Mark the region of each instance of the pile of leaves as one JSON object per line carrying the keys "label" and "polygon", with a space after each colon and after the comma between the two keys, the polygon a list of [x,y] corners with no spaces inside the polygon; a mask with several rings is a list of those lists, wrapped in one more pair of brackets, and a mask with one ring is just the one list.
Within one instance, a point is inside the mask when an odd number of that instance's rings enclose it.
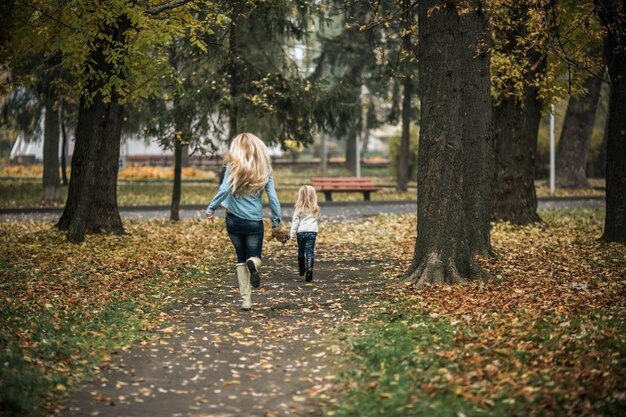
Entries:
{"label": "pile of leaves", "polygon": [[[596,240],[601,233],[601,213],[590,211],[544,212],[545,225],[522,227],[500,224],[493,226],[492,241],[499,256],[481,260],[482,265],[501,280],[500,284],[471,284],[456,286],[436,286],[417,291],[392,286],[383,298],[370,304],[345,332],[353,354],[344,374],[345,394],[327,414],[340,416],[479,415],[527,416],[532,415],[622,415],[626,407],[626,254],[623,245],[602,243]],[[389,251],[393,266],[387,273],[398,277],[409,264],[395,254],[410,254],[415,240],[410,238],[394,243],[403,250]],[[410,224],[415,218],[400,218],[401,223]]]}

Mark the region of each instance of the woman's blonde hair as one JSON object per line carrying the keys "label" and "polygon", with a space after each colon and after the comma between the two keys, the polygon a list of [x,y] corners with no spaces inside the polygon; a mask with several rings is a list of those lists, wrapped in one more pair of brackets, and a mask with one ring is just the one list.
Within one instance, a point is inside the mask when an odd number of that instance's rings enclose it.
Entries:
{"label": "woman's blonde hair", "polygon": [[320,210],[316,193],[315,189],[309,185],[304,185],[299,189],[298,196],[297,200],[294,207],[296,212],[301,215],[305,214],[309,211],[314,217],[319,218],[320,214]]}
{"label": "woman's blonde hair", "polygon": [[241,133],[233,138],[230,148],[224,159],[225,163],[230,165],[230,177],[229,186],[233,194],[238,195],[247,195],[259,193],[263,190],[269,180],[272,172],[271,165],[271,160],[266,145],[256,136],[250,133]]}

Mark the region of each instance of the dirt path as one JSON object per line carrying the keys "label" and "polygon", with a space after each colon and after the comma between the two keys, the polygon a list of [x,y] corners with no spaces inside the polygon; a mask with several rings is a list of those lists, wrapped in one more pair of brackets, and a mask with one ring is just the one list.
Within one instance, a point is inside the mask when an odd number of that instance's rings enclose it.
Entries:
{"label": "dirt path", "polygon": [[170,318],[160,331],[164,336],[157,341],[114,356],[102,365],[98,380],[87,384],[67,405],[61,416],[142,416],[305,416],[317,412],[332,389],[333,363],[342,356],[341,347],[333,344],[328,334],[351,315],[361,302],[378,291],[383,283],[370,277],[379,276],[379,262],[325,262],[323,258],[332,259],[333,255],[318,247],[314,282],[307,285],[297,273],[295,260],[284,256],[266,259],[261,289],[253,291],[253,310],[245,313],[239,310],[240,303],[234,272],[227,271],[211,285],[183,305],[177,306],[166,312]]}

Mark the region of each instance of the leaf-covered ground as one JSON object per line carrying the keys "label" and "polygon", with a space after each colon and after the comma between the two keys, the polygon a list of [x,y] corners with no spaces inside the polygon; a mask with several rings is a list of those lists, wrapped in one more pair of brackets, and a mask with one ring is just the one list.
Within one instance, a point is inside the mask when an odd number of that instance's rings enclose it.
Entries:
{"label": "leaf-covered ground", "polygon": [[0,232],[3,245],[0,255],[0,352],[2,407],[22,415],[41,415],[42,410],[56,410],[86,377],[97,376],[96,381],[72,396],[64,415],[120,415],[158,415],[159,409],[169,415],[304,415],[310,413],[360,416],[453,415],[619,415],[625,407],[626,323],[626,252],[623,245],[606,245],[595,240],[601,233],[601,211],[542,212],[547,225],[522,228],[496,224],[491,237],[500,257],[480,260],[489,271],[502,279],[502,284],[432,287],[414,293],[395,285],[411,258],[416,228],[414,215],[384,215],[352,221],[323,221],[317,248],[318,275],[312,285],[304,285],[295,272],[295,246],[266,243],[268,269],[262,289],[254,292],[255,311],[241,314],[232,271],[233,254],[221,221],[214,224],[189,220],[173,223],[156,221],[126,222],[127,236],[90,236],[82,245],[71,245],[46,222],[1,223]]}
{"label": "leaf-covered ground", "polygon": [[[596,239],[601,235],[601,218],[598,212],[576,210],[568,212],[543,212],[546,227],[515,227],[505,224],[496,224],[491,235],[499,257],[482,260],[483,266],[503,281],[500,285],[473,285],[432,287],[419,291],[387,291],[385,296],[366,307],[364,313],[345,329],[353,355],[344,374],[346,394],[328,414],[342,416],[392,416],[473,415],[506,416],[623,415],[626,410],[626,261],[625,245],[599,243]],[[405,254],[414,245],[410,239],[400,244]]]}

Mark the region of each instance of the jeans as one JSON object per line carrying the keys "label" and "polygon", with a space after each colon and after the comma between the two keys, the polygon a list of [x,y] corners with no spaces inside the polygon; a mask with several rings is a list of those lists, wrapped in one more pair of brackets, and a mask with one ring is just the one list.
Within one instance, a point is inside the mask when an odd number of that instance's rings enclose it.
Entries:
{"label": "jeans", "polygon": [[314,259],[314,251],[317,233],[315,232],[301,232],[296,234],[297,238],[298,250],[298,258],[307,258]]}
{"label": "jeans", "polygon": [[253,257],[261,257],[264,233],[263,221],[246,220],[227,212],[226,219],[226,228],[237,255],[237,263],[245,263],[248,258]]}

